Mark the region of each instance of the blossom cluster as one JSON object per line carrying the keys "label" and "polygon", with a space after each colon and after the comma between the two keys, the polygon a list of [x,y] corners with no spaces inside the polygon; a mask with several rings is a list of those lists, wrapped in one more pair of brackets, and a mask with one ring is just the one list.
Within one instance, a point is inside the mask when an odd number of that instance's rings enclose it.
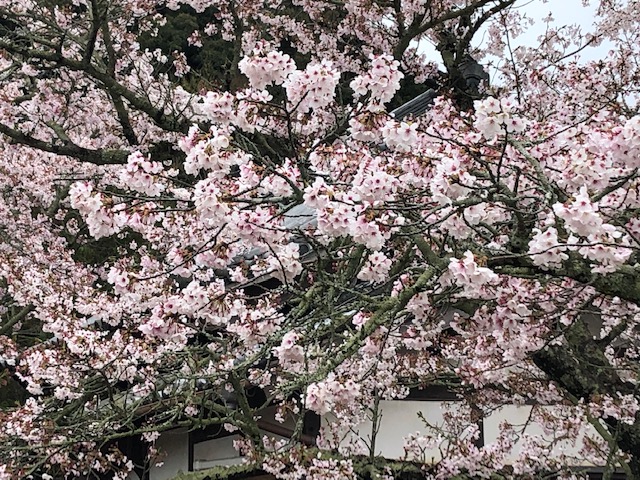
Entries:
{"label": "blossom cluster", "polygon": [[289,74],[295,71],[295,64],[289,55],[276,51],[267,51],[267,44],[261,43],[253,49],[252,55],[244,57],[239,63],[238,67],[241,72],[247,76],[252,87],[261,90],[271,84],[280,85],[285,81]]}
{"label": "blossom cluster", "polygon": [[526,127],[526,122],[514,113],[517,105],[510,99],[503,99],[499,100],[493,97],[489,97],[482,100],[476,100],[474,103],[476,116],[475,117],[474,125],[487,140],[491,140],[503,133],[520,133],[524,131]]}
{"label": "blossom cluster", "polygon": [[444,286],[452,285],[462,288],[462,294],[468,298],[483,298],[487,293],[487,287],[495,283],[498,279],[498,275],[488,268],[479,266],[474,255],[471,251],[466,251],[461,259],[451,258],[449,262],[448,270],[440,277],[440,283]]}
{"label": "blossom cluster", "polygon": [[418,141],[418,124],[416,123],[396,122],[390,119],[382,128],[382,134],[385,144],[390,148],[402,152],[407,152],[413,149],[416,145]]}
{"label": "blossom cluster", "polygon": [[304,358],[304,350],[302,346],[298,344],[300,337],[295,331],[288,331],[283,337],[281,343],[278,347],[274,347],[274,352],[278,359],[282,364],[284,368],[296,372],[302,371]]}
{"label": "blossom cluster", "polygon": [[565,204],[557,203],[553,205],[554,213],[559,217],[564,220],[566,227],[572,232],[578,235],[586,237],[593,233],[597,233],[604,227],[604,223],[601,217],[598,213],[598,205],[592,202],[588,194],[586,187],[582,187],[579,193],[575,196],[575,200],[569,204]]}
{"label": "blossom cluster", "polygon": [[563,261],[569,258],[565,252],[566,246],[561,244],[558,238],[558,232],[554,227],[550,227],[543,231],[537,229],[533,229],[534,237],[530,240],[528,253],[531,257],[533,264],[545,268],[555,268],[560,267]]}
{"label": "blossom cluster", "polygon": [[630,238],[613,225],[604,222],[599,212],[599,207],[597,203],[592,202],[588,194],[586,187],[582,187],[580,191],[572,202],[563,204],[557,203],[553,205],[553,210],[556,215],[563,220],[565,225],[572,234],[567,241],[571,249],[576,250],[585,258],[598,262],[600,266],[594,268],[595,272],[604,273],[614,271],[628,260],[632,252]]}
{"label": "blossom cluster", "polygon": [[391,100],[400,87],[400,81],[405,76],[399,69],[399,62],[389,55],[370,56],[371,64],[371,69],[366,73],[358,76],[349,84],[357,96],[362,97],[368,94],[370,95],[368,108],[373,111],[381,109],[383,105]]}
{"label": "blossom cluster", "polygon": [[163,192],[165,188],[164,185],[156,181],[155,176],[163,172],[164,168],[161,163],[151,161],[140,152],[136,151],[128,157],[127,165],[120,175],[120,179],[123,184],[135,191],[151,196],[156,196]]}
{"label": "blossom cluster", "polygon": [[85,217],[89,230],[90,234],[96,238],[100,238],[112,235],[120,231],[125,222],[125,217],[123,212],[115,212],[104,204],[102,194],[94,191],[93,186],[87,182],[78,182],[73,185],[70,190],[69,195],[71,206],[81,212]]}
{"label": "blossom cluster", "polygon": [[285,88],[290,107],[300,113],[306,113],[313,109],[316,109],[328,106],[334,100],[336,87],[340,78],[340,73],[334,69],[331,61],[322,60],[322,62],[308,65],[303,71],[293,71],[287,78],[283,85]]}
{"label": "blossom cluster", "polygon": [[388,275],[393,261],[387,257],[383,252],[374,252],[369,255],[365,264],[362,269],[358,273],[357,278],[364,281],[368,281],[374,283],[381,283],[388,280]]}
{"label": "blossom cluster", "polygon": [[325,380],[310,384],[306,390],[304,403],[307,408],[321,415],[337,409],[344,408],[357,399],[360,393],[360,386],[352,379],[340,380],[334,374],[330,373]]}
{"label": "blossom cluster", "polygon": [[628,167],[633,168],[640,168],[640,115],[636,115],[627,120],[621,130],[620,135],[624,141],[622,143],[621,148]]}

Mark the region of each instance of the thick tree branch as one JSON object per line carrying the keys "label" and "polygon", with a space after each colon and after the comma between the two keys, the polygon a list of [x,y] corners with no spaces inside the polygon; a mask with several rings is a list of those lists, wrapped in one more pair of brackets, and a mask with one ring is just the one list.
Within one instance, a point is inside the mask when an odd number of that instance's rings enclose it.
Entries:
{"label": "thick tree branch", "polygon": [[59,66],[65,67],[73,71],[83,72],[92,79],[100,84],[102,88],[112,95],[120,96],[128,101],[132,107],[137,109],[146,114],[153,120],[156,125],[165,130],[183,133],[187,133],[191,123],[185,119],[181,119],[174,116],[165,114],[163,110],[154,106],[150,99],[137,94],[120,83],[111,75],[98,69],[92,65],[85,65],[83,61],[74,60],[66,57],[59,51],[50,51],[18,46],[0,38],[0,48],[25,58],[37,59],[54,63]]}
{"label": "thick tree branch", "polygon": [[8,334],[16,324],[24,319],[28,314],[34,310],[34,307],[31,305],[29,305],[24,307],[16,314],[9,319],[0,329],[0,336]]}
{"label": "thick tree branch", "polygon": [[[635,385],[622,380],[604,354],[603,347],[593,337],[583,320],[577,319],[567,330],[565,334],[566,344],[548,346],[532,355],[532,359],[537,366],[571,395],[586,401],[594,400],[598,395],[610,394],[632,395],[637,394]],[[631,455],[632,459],[629,466],[636,477],[640,476],[640,461],[635,456],[640,450],[640,413],[634,424],[630,425],[611,417],[605,417],[604,421],[608,425],[610,432],[618,432],[612,436],[621,450]]]}
{"label": "thick tree branch", "polygon": [[[429,30],[442,25],[447,21],[471,15],[484,6],[495,0],[481,0],[466,6],[467,7],[452,10],[447,13],[438,16],[424,23],[417,23],[413,24],[406,30],[406,34],[400,39],[394,50],[394,57],[399,61],[413,39]],[[506,0],[501,2],[491,10],[498,12],[508,7],[513,4],[516,0]]]}
{"label": "thick tree branch", "polygon": [[93,150],[84,148],[72,143],[67,143],[64,145],[57,145],[52,143],[37,139],[6,125],[0,123],[0,132],[8,137],[14,142],[41,150],[59,155],[67,156],[75,158],[81,161],[98,165],[125,164],[130,153],[126,150],[108,149],[103,149]]}

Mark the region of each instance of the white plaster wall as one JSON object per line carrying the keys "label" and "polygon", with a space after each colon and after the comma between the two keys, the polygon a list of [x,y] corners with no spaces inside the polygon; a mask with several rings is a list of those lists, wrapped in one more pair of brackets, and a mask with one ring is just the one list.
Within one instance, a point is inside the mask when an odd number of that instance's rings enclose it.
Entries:
{"label": "white plaster wall", "polygon": [[[375,445],[375,454],[394,459],[401,459],[404,455],[404,437],[410,434],[418,432],[425,434],[430,432],[418,415],[421,411],[424,418],[432,425],[443,425],[443,409],[446,402],[434,401],[419,401],[398,400],[394,401],[380,401],[379,410],[381,414],[380,423]],[[371,421],[360,424],[356,429],[356,435],[369,445],[373,426]],[[435,448],[426,452],[426,458],[437,462],[441,457],[439,449]],[[324,416],[321,423],[325,426],[333,420],[330,416]],[[342,444],[347,444],[350,439],[347,435]]]}
{"label": "white plaster wall", "polygon": [[[405,437],[412,433],[433,434],[433,431],[427,428],[418,416],[420,412],[430,424],[437,427],[443,424],[443,413],[446,408],[455,408],[455,402],[421,401],[381,401],[380,406],[381,414],[380,429],[376,439],[375,454],[394,459],[404,458],[403,446]],[[497,410],[483,420],[484,446],[489,445],[498,439],[501,423],[505,422],[514,426],[520,435],[536,436],[541,435],[544,441],[553,441],[553,434],[545,435],[542,427],[530,418],[531,406],[508,405]],[[585,426],[576,438],[558,441],[552,452],[552,456],[565,455],[575,460],[574,464],[585,465],[589,464],[579,455],[585,436],[598,437],[597,431],[589,425]],[[342,445],[346,445],[355,438],[359,437],[369,446],[372,433],[372,422],[365,422],[357,426],[355,433],[346,433]],[[447,446],[443,443],[425,452],[426,461],[436,462],[441,459],[440,449]],[[507,459],[512,462],[522,455],[529,453],[523,450],[522,436]],[[323,418],[324,427],[333,420],[329,415]],[[551,411],[553,406],[539,407]]]}
{"label": "white plaster wall", "polygon": [[[405,400],[380,401],[381,419],[375,447],[375,454],[394,459],[401,459],[404,455],[404,438],[413,433],[432,434],[419,417],[419,412],[432,425],[436,427],[443,425],[443,412],[448,408],[455,408],[455,402]],[[533,436],[544,435],[543,429],[530,418],[531,406],[508,405],[497,410],[483,420],[484,445],[489,445],[498,439],[501,423],[506,422],[514,426],[519,433]],[[166,480],[174,476],[180,471],[188,471],[188,432],[184,430],[173,430],[162,434],[157,443],[158,447],[167,454],[162,467],[152,466],[150,480]],[[205,441],[194,445],[194,470],[208,468],[217,465],[228,465],[241,463],[242,459],[233,447],[233,441],[239,435],[233,435],[227,437]],[[575,442],[568,440],[561,441],[554,451],[558,455],[563,454],[576,457],[576,464],[586,465],[586,462],[580,460],[579,452],[585,435],[597,437],[597,432],[590,426],[585,426]],[[368,421],[358,425],[353,433],[345,432],[344,445],[351,440],[362,439],[368,446],[372,432],[372,423]],[[425,452],[426,461],[436,462],[441,459],[440,448],[446,445],[435,445],[432,449]],[[520,454],[526,455],[522,448],[523,442],[519,440],[508,458],[510,462],[516,460]],[[325,428],[332,421],[332,417],[328,415],[322,418],[322,424]],[[263,430],[264,435],[279,439],[285,438]],[[550,406],[539,408],[552,409],[556,407]]]}
{"label": "white plaster wall", "polygon": [[242,463],[242,458],[234,447],[233,442],[241,437],[238,435],[232,435],[226,437],[208,440],[194,444],[194,470],[199,470],[213,467],[219,465],[233,465]]}
{"label": "white plaster wall", "polygon": [[[536,423],[531,417],[532,406],[507,405],[495,411],[491,415],[484,419],[484,437],[485,445],[495,442],[499,435],[500,425],[504,422],[514,426],[516,431],[521,435],[540,436],[546,441],[553,442],[553,434],[546,434],[540,424]],[[582,446],[585,436],[598,437],[597,433],[593,427],[589,425],[581,429],[580,434],[574,439],[558,441],[552,451],[552,458],[564,454],[576,459],[576,464],[586,465],[579,452]],[[522,454],[525,455],[529,452],[523,451],[523,442],[521,438],[516,444],[508,458],[512,462]],[[550,411],[555,407],[552,406],[538,407]]]}
{"label": "white plaster wall", "polygon": [[[236,434],[224,437],[212,439],[194,444],[194,462],[193,467],[195,471],[222,465],[235,465],[243,463],[243,457],[241,457],[233,445],[234,440],[241,439],[240,435]],[[286,438],[261,429],[260,433],[264,436],[277,440],[286,440]]]}
{"label": "white plaster wall", "polygon": [[150,480],[167,480],[176,476],[180,471],[184,472],[188,472],[188,450],[189,442],[187,429],[176,429],[162,433],[156,442],[156,446],[164,455],[162,459],[163,464],[160,468],[153,464],[150,470]]}

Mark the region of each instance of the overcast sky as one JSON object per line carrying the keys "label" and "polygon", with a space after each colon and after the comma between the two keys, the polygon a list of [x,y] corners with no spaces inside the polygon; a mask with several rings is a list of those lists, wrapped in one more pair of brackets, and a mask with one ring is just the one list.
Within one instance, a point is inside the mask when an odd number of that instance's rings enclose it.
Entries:
{"label": "overcast sky", "polygon": [[[535,25],[531,26],[527,33],[518,38],[515,42],[519,45],[528,45],[532,46],[538,44],[537,37],[543,33],[546,26],[542,19],[547,17],[550,12],[554,20],[553,25],[558,26],[574,24],[580,25],[584,33],[593,30],[593,24],[596,18],[597,7],[593,4],[587,7],[583,6],[582,0],[550,0],[545,3],[541,0],[518,0],[515,7],[537,21]],[[587,49],[580,55],[583,57],[596,58],[607,51],[607,47],[603,46],[604,47]]]}
{"label": "overcast sky", "polygon": [[[539,44],[538,37],[544,33],[547,25],[543,21],[551,12],[554,19],[553,26],[560,26],[574,24],[580,25],[584,32],[593,31],[592,26],[595,20],[596,6],[592,5],[588,7],[583,6],[582,0],[550,0],[545,3],[541,0],[518,0],[513,8],[517,8],[531,18],[535,20],[535,24],[529,27],[525,33],[512,41],[512,47],[514,48],[520,45],[535,46]],[[582,59],[588,60],[600,58],[608,52],[609,48],[606,44],[596,48],[589,48],[582,51],[580,55]],[[432,45],[421,45],[421,49],[432,58],[440,61],[439,54]],[[476,45],[482,41],[482,31],[476,35]]]}

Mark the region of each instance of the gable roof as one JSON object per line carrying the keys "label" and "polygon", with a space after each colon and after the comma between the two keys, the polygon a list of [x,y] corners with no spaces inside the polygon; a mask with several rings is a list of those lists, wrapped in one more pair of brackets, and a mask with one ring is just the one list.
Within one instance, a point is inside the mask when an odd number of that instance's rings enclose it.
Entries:
{"label": "gable roof", "polygon": [[433,89],[429,89],[416,97],[395,109],[390,113],[396,120],[400,121],[409,116],[416,117],[420,116],[428,110],[437,96],[437,92]]}

